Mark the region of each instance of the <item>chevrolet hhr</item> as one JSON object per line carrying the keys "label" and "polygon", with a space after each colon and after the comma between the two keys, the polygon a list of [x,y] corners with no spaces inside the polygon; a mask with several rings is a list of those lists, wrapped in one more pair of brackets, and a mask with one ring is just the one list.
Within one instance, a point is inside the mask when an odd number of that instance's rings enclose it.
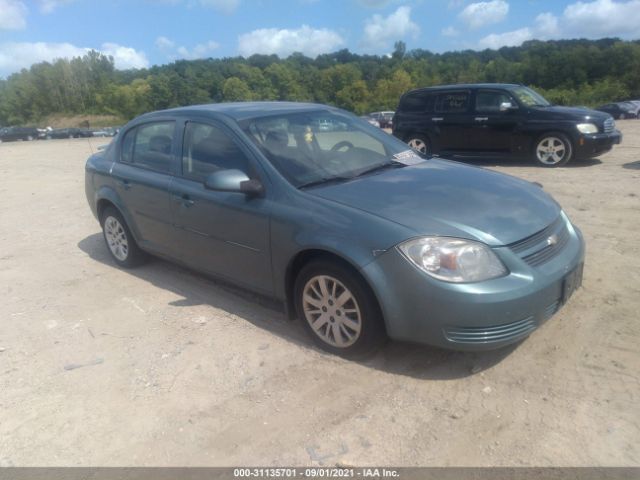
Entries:
{"label": "chevrolet hhr", "polygon": [[455,162],[426,157],[408,148],[405,143],[345,111],[317,104],[260,102],[193,106],[145,114],[128,123],[106,149],[90,157],[86,164],[86,195],[91,208],[102,227],[106,245],[115,263],[124,268],[137,266],[151,253],[283,302],[290,317],[299,319],[319,346],[339,355],[356,356],[372,351],[388,338],[462,350],[495,349],[524,339],[565,304],[581,283],[585,250],[582,236],[556,201],[538,185],[503,174]]}

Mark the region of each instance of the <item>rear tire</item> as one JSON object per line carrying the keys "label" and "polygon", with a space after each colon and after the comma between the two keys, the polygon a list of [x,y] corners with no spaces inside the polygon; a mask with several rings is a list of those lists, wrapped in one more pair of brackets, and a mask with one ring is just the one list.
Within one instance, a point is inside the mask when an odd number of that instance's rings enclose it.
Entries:
{"label": "rear tire", "polygon": [[573,147],[569,138],[565,135],[559,132],[550,132],[543,135],[536,140],[532,154],[533,158],[540,167],[553,168],[565,165],[570,161],[573,156]]}
{"label": "rear tire", "polygon": [[125,221],[119,211],[112,207],[107,207],[102,214],[101,223],[104,238],[108,249],[113,259],[120,267],[127,268],[132,268],[142,264],[147,258],[146,254],[139,248]]}
{"label": "rear tire", "polygon": [[362,358],[374,353],[387,339],[381,312],[375,297],[363,279],[349,268],[335,261],[318,259],[310,262],[302,268],[297,277],[294,287],[294,298],[297,315],[307,331],[317,345],[325,351],[348,358]]}
{"label": "rear tire", "polygon": [[412,148],[418,152],[424,155],[431,155],[431,144],[428,138],[423,135],[413,134],[406,137],[406,143]]}

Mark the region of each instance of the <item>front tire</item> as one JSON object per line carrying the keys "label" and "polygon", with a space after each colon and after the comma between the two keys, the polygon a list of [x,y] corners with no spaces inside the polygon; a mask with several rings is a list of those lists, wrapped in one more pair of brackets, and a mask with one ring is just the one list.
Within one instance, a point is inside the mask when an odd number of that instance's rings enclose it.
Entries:
{"label": "front tire", "polygon": [[406,143],[412,148],[418,152],[424,155],[431,155],[431,144],[429,140],[425,135],[415,135],[411,135],[406,139]]}
{"label": "front tire", "polygon": [[565,165],[570,161],[573,155],[573,147],[571,142],[567,136],[558,132],[552,132],[542,136],[536,141],[533,153],[533,157],[538,165],[549,168],[553,168]]}
{"label": "front tire", "polygon": [[121,214],[114,207],[109,207],[103,212],[101,222],[104,238],[108,249],[113,259],[120,267],[127,268],[131,268],[140,265],[146,260],[146,256],[143,251],[139,248],[128,227]]}
{"label": "front tire", "polygon": [[361,358],[374,352],[387,340],[382,315],[374,295],[363,279],[349,268],[337,262],[326,260],[314,260],[303,267],[297,277],[294,288],[294,296],[297,315],[316,344],[321,348],[331,353],[350,358]]}

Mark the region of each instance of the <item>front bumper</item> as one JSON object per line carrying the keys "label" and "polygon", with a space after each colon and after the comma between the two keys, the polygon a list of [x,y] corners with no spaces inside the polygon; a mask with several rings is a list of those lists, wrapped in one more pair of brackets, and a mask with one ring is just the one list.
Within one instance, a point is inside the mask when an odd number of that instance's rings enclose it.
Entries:
{"label": "front bumper", "polygon": [[591,158],[605,153],[612,149],[613,145],[620,144],[622,141],[622,133],[616,129],[613,132],[607,133],[580,135],[576,144],[576,158]]}
{"label": "front bumper", "polygon": [[364,268],[363,272],[373,287],[382,308],[388,335],[393,339],[420,343],[458,350],[491,350],[516,342],[526,337],[554,314],[564,304],[563,292],[566,280],[571,273],[581,268],[584,262],[585,248],[582,236],[577,228],[570,226],[570,237],[558,256],[533,268],[507,246],[493,249],[510,271],[508,276],[483,282],[462,284],[448,283],[436,280],[417,268],[407,260],[393,247]]}

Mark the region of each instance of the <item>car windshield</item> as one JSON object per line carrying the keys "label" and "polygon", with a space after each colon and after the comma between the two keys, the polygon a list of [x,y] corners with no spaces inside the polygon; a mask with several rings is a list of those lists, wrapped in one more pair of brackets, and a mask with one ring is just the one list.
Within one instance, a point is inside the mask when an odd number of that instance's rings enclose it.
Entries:
{"label": "car windshield", "polygon": [[424,158],[401,141],[364,121],[354,116],[337,112],[319,111],[301,112],[249,119],[239,125],[273,165],[290,183],[299,188],[309,187],[324,183],[346,181],[388,168],[395,168],[422,162]]}
{"label": "car windshield", "polygon": [[536,92],[528,88],[523,86],[512,88],[511,91],[517,98],[521,103],[528,107],[535,106],[541,106],[546,107],[552,105],[545,98]]}

